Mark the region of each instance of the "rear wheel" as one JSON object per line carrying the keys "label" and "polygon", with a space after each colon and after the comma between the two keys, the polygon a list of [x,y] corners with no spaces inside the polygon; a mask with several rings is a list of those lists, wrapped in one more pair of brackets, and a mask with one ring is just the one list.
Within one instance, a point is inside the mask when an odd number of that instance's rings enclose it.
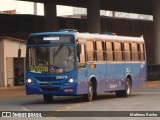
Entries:
{"label": "rear wheel", "polygon": [[126,78],[126,86],[125,90],[116,91],[116,96],[119,97],[126,97],[130,95],[131,93],[131,88],[132,84],[130,79],[128,78]]}
{"label": "rear wheel", "polygon": [[51,103],[53,100],[53,95],[51,94],[43,94],[43,96],[45,103]]}
{"label": "rear wheel", "polygon": [[93,100],[93,85],[92,81],[90,81],[88,87],[88,94],[84,94],[84,99],[88,102],[94,101]]}

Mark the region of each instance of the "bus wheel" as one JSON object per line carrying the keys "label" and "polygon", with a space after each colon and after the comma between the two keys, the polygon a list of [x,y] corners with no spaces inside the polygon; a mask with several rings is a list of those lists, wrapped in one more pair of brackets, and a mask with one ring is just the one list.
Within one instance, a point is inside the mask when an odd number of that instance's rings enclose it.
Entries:
{"label": "bus wheel", "polygon": [[93,86],[92,81],[90,81],[88,87],[88,94],[84,94],[84,98],[87,102],[91,102],[93,99]]}
{"label": "bus wheel", "polygon": [[51,94],[43,94],[43,96],[45,103],[51,103],[53,100],[53,95]]}
{"label": "bus wheel", "polygon": [[116,91],[116,96],[119,97],[126,97],[130,95],[131,93],[131,85],[132,87],[131,81],[128,77],[126,80],[126,86],[125,90]]}

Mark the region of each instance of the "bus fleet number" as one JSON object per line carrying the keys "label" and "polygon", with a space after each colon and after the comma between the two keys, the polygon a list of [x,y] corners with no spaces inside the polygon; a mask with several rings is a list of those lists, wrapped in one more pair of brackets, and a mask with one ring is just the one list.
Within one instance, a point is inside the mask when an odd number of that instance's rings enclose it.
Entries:
{"label": "bus fleet number", "polygon": [[62,79],[67,79],[67,76],[56,76],[56,79],[59,79],[57,80]]}

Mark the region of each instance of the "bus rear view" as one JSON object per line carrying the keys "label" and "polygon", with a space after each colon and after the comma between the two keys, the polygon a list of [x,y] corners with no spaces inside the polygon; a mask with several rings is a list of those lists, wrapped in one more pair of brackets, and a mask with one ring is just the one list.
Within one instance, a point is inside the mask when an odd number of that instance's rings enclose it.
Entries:
{"label": "bus rear view", "polygon": [[26,93],[27,95],[32,94],[43,94],[43,95],[45,102],[51,102],[53,98],[53,94],[62,95],[76,95],[76,89],[75,89],[77,85],[76,83],[77,73],[75,67],[76,69],[76,46],[75,41],[74,34],[65,34],[43,33],[41,34],[31,34],[27,45],[27,61],[26,79],[27,77],[26,86]]}

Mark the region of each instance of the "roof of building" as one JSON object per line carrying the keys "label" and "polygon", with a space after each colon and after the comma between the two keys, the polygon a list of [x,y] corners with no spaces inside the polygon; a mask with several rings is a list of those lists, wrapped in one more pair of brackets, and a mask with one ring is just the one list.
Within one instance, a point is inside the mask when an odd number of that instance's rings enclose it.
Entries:
{"label": "roof of building", "polygon": [[26,40],[25,40],[14,38],[7,36],[0,36],[0,40],[7,40],[5,39],[18,42],[25,43],[26,43]]}

